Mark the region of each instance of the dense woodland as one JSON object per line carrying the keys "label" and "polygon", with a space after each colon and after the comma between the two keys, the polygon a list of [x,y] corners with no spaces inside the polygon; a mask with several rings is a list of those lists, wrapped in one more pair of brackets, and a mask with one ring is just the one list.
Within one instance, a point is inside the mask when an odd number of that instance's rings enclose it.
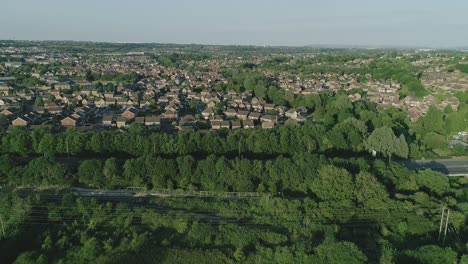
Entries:
{"label": "dense woodland", "polygon": [[[53,133],[44,129],[29,131],[21,128],[1,132],[0,181],[4,185],[0,201],[1,215],[5,230],[0,241],[0,254],[5,262],[28,263],[126,263],[130,262],[197,263],[449,263],[468,261],[466,256],[468,201],[468,179],[452,178],[430,170],[412,171],[398,164],[397,159],[439,156],[443,152],[458,151],[459,155],[467,154],[462,149],[449,150],[444,140],[464,125],[450,120],[460,113],[466,113],[466,104],[457,112],[442,112],[434,108],[416,123],[410,123],[405,114],[396,109],[378,110],[371,104],[350,102],[345,95],[325,95],[306,97],[313,120],[301,126],[283,126],[270,130],[260,129],[212,132],[183,132],[172,134],[155,132],[133,124],[127,132],[86,132],[70,129],[63,133]],[[12,190],[7,186],[73,186],[114,189],[137,187],[149,190],[169,189],[181,191],[256,192],[257,198],[238,199],[173,197],[164,199],[135,199],[103,200],[75,196],[65,190],[30,191],[21,188]],[[446,241],[438,240],[438,235],[442,206],[451,209]],[[377,150],[376,159],[369,154],[371,150]]]}

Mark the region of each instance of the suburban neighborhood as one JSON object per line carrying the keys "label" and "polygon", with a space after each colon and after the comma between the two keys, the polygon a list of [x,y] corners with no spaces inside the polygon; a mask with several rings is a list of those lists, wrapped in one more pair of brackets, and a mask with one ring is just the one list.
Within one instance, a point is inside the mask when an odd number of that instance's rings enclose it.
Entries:
{"label": "suburban neighborhood", "polygon": [[[187,62],[193,70],[161,65],[152,55],[144,52],[130,52],[123,54],[105,54],[92,57],[56,52],[34,46],[27,48],[6,47],[0,50],[1,57],[4,62],[0,64],[0,73],[7,77],[0,77],[0,105],[1,125],[5,127],[20,126],[31,128],[43,125],[56,129],[75,127],[82,129],[125,129],[134,123],[165,132],[184,130],[250,129],[256,127],[267,129],[286,124],[298,125],[309,119],[309,112],[304,106],[290,107],[269,102],[249,91],[221,90],[216,87],[229,84],[229,78],[223,75],[222,68],[249,63],[260,64],[268,59],[264,55],[247,58],[217,55],[206,59]],[[400,97],[402,85],[397,81],[373,79],[371,75],[350,74],[333,72],[320,72],[306,75],[293,75],[286,71],[259,69],[258,73],[267,77],[285,93],[296,95],[311,95],[326,92],[333,93],[346,92],[351,101],[370,101],[383,108],[392,107],[404,109],[411,121],[416,122],[432,105],[442,110],[448,106],[456,112],[460,103],[456,97],[450,96],[439,102],[430,94],[418,99],[413,96]],[[438,77],[425,77],[422,82],[432,87],[440,87],[437,82],[443,80],[454,81],[454,71]],[[16,78],[9,74],[23,68],[29,71],[20,73],[34,81],[32,85],[15,86]],[[455,85],[443,88],[448,92],[467,89],[468,83],[458,80]],[[356,59],[347,63],[350,68],[369,64],[373,59]],[[93,80],[95,76],[118,76],[128,78],[124,79]],[[432,75],[429,68],[424,75]]]}

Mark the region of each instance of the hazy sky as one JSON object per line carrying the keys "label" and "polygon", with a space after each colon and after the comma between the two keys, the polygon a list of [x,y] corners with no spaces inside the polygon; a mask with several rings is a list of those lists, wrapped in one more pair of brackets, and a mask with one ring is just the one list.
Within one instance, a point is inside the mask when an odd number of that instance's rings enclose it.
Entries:
{"label": "hazy sky", "polygon": [[289,0],[285,1],[271,0],[103,0],[2,0],[0,4],[0,39],[57,40],[86,40],[97,41],[220,44],[292,45],[327,44],[433,46],[468,46],[468,0]]}

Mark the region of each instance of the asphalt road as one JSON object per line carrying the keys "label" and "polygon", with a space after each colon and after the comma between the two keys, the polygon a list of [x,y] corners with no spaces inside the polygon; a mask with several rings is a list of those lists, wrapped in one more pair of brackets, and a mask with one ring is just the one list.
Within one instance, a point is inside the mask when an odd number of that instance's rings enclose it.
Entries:
{"label": "asphalt road", "polygon": [[405,166],[410,169],[424,169],[428,168],[451,176],[468,176],[468,159],[441,159],[437,160],[423,160],[401,161]]}

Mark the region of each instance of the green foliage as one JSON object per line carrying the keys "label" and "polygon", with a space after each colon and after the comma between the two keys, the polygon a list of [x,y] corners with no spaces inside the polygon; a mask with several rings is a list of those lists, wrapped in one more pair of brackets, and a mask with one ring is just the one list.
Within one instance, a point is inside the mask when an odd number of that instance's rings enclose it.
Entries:
{"label": "green foliage", "polygon": [[86,160],[82,162],[78,168],[79,181],[82,183],[92,186],[99,186],[103,184],[104,182],[103,168],[103,164],[101,160]]}
{"label": "green foliage", "polygon": [[315,249],[317,256],[317,262],[325,264],[326,263],[367,263],[367,258],[359,249],[356,245],[350,242],[333,242],[327,241],[320,245]]}
{"label": "green foliage", "polygon": [[25,86],[29,86],[27,87],[34,86],[42,85],[46,84],[42,81],[34,77],[27,77],[29,78],[25,78],[22,80],[22,84]]}
{"label": "green foliage", "polygon": [[85,75],[85,79],[89,82],[93,82],[95,79],[93,75],[91,70],[87,69],[89,70],[86,70]]}
{"label": "green foliage", "polygon": [[344,202],[349,201],[353,195],[353,191],[354,187],[352,176],[344,169],[338,168],[332,165],[328,165],[321,168],[319,171],[318,177],[313,180],[311,185],[311,189],[321,200],[325,201]]}
{"label": "green foliage", "polygon": [[42,157],[31,160],[24,168],[16,167],[8,173],[8,183],[16,185],[37,186],[59,185],[63,185],[69,183],[69,175],[68,168],[64,165],[52,159],[46,157]]}
{"label": "green foliage", "polygon": [[447,146],[447,141],[445,136],[438,134],[434,132],[431,132],[427,133],[423,140],[426,146],[432,149],[434,149],[443,148]]}
{"label": "green foliage", "polygon": [[460,71],[464,73],[468,73],[468,64],[458,64],[454,66],[456,67],[455,68]]}
{"label": "green foliage", "polygon": [[104,74],[106,75],[98,74],[96,73],[91,76],[93,77],[88,77],[88,79],[93,80],[97,80],[103,82],[127,83],[134,83],[138,82],[141,78],[136,72],[132,72],[127,74],[126,73],[122,73]]}
{"label": "green foliage", "polygon": [[44,105],[44,103],[42,97],[38,97],[35,99],[34,106],[39,107],[43,107]]}
{"label": "green foliage", "polygon": [[381,253],[379,260],[379,263],[384,264],[390,264],[394,263],[395,254],[396,254],[395,250],[392,246],[390,242],[385,240],[380,240],[379,243],[381,250],[380,249]]}
{"label": "green foliage", "polygon": [[402,135],[398,138],[395,135],[391,128],[385,126],[375,129],[370,135],[365,143],[365,146],[368,151],[375,151],[382,154],[390,159],[393,154],[405,158],[408,156],[408,146],[405,139]]}
{"label": "green foliage", "polygon": [[231,259],[230,259],[219,250],[209,250],[193,249],[189,250],[185,249],[174,249],[165,251],[161,263],[178,263],[183,264],[181,263],[194,264],[208,264],[225,263],[227,264],[232,263],[236,263]]}
{"label": "green foliage", "polygon": [[366,208],[381,208],[387,206],[391,203],[387,192],[384,186],[378,181],[376,177],[367,172],[361,171],[355,178],[355,188],[354,195],[357,204]]}
{"label": "green foliage", "polygon": [[0,156],[0,182],[2,183],[6,183],[7,179],[8,176],[10,172],[14,167],[14,162],[10,155],[5,154]]}
{"label": "green foliage", "polygon": [[435,107],[431,107],[425,116],[421,117],[413,127],[413,129],[416,133],[419,136],[423,137],[428,133],[432,132],[436,133],[441,134],[443,135],[445,130],[444,126],[445,126],[443,118],[443,113]]}
{"label": "green foliage", "polygon": [[417,174],[416,179],[417,184],[421,187],[427,188],[429,190],[433,193],[441,197],[447,192],[448,192],[450,187],[448,177],[440,173],[427,169],[427,170],[422,171]]}
{"label": "green foliage", "polygon": [[407,251],[405,254],[411,258],[416,263],[438,264],[441,263],[456,263],[457,259],[457,253],[449,248],[443,248],[433,245],[427,245],[414,250]]}
{"label": "green foliage", "polygon": [[[298,190],[302,190],[301,199],[269,195],[259,199],[234,200],[202,199],[195,197],[169,197],[138,203],[132,200],[128,202],[108,202],[104,199],[77,198],[70,194],[64,195],[62,201],[37,199],[29,202],[14,197],[0,200],[0,210],[6,214],[5,224],[8,234],[19,241],[28,240],[21,232],[12,232],[15,228],[21,230],[21,221],[37,223],[37,208],[42,208],[40,221],[47,221],[51,225],[40,225],[28,231],[40,238],[28,248],[9,252],[8,259],[35,262],[43,261],[86,262],[158,261],[164,263],[185,262],[208,263],[221,261],[225,263],[235,262],[256,263],[260,261],[283,263],[297,262],[336,263],[364,263],[376,256],[367,252],[361,243],[378,243],[380,248],[380,261],[386,263],[401,259],[421,259],[423,255],[406,249],[424,246],[431,242],[433,237],[421,237],[416,243],[410,237],[436,233],[439,214],[433,216],[432,211],[440,212],[439,197],[451,197],[451,186],[446,177],[429,171],[410,174],[399,166],[384,163],[371,166],[362,164],[365,160],[355,161],[351,159],[345,169],[342,164],[317,158],[299,159],[280,158],[268,165],[253,161],[229,160],[211,155],[204,160],[197,160],[190,156],[183,156],[176,159],[163,159],[144,156],[130,160],[136,171],[125,165],[122,176],[119,171],[119,160],[112,158],[99,162],[84,159],[78,167],[79,176],[90,180],[98,174],[105,181],[123,180],[135,172],[134,178],[129,178],[132,185],[135,178],[145,181],[167,182],[168,179],[194,186],[200,181],[217,180],[213,188],[220,191],[235,184],[245,175],[254,182],[261,180],[267,191],[275,185],[278,191],[295,190],[288,195],[299,194]],[[395,199],[392,184],[385,183],[387,178],[402,182],[406,176],[412,178],[417,184],[413,195],[408,195],[408,200]],[[379,224],[388,242],[381,242],[352,230],[356,222]],[[452,206],[451,221],[457,230],[461,230],[466,218]],[[324,230],[331,228],[330,223],[334,223],[335,234]],[[464,188],[463,181],[456,181],[458,188]],[[262,166],[268,166],[271,173],[263,172]],[[300,185],[301,181],[309,182],[306,186]],[[254,180],[251,175],[262,175]],[[7,252],[0,247],[0,254]],[[308,193],[307,186],[314,193]],[[354,237],[346,237],[349,232]]]}

